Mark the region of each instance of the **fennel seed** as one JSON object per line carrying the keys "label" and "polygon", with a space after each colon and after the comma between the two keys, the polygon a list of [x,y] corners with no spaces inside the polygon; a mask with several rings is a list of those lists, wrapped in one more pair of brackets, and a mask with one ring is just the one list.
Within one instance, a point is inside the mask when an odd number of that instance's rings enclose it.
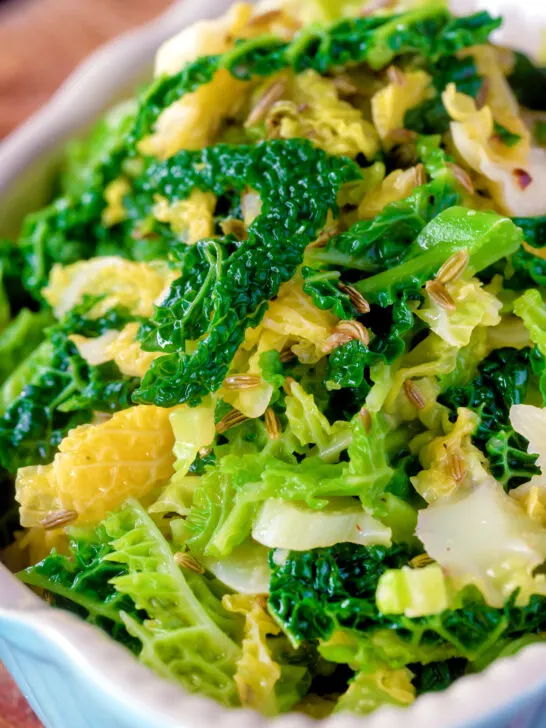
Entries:
{"label": "fennel seed", "polygon": [[248,420],[248,418],[236,409],[233,409],[225,415],[216,425],[216,432],[219,434],[223,434],[227,431],[239,425]]}
{"label": "fennel seed", "polygon": [[344,75],[339,75],[334,77],[333,84],[337,91],[339,95],[344,96],[350,96],[354,95],[358,92],[358,88],[348,76]]}
{"label": "fennel seed", "polygon": [[339,290],[347,295],[356,311],[360,314],[365,314],[370,312],[370,305],[360,292],[355,288],[340,282],[338,285]]}
{"label": "fennel seed", "polygon": [[458,483],[462,481],[466,474],[466,464],[462,453],[458,447],[449,453],[449,470],[454,480]]}
{"label": "fennel seed", "polygon": [[425,408],[426,403],[420,391],[417,386],[414,382],[410,380],[406,380],[404,383],[403,388],[405,394],[410,403],[417,408],[421,410]]}
{"label": "fennel seed", "polygon": [[286,90],[286,81],[282,80],[277,80],[266,89],[250,112],[245,123],[245,127],[251,127],[263,121],[272,107],[276,102],[280,101]]}
{"label": "fennel seed", "polygon": [[327,230],[326,229],[322,231],[315,241],[313,241],[307,248],[321,248],[325,246],[331,238],[339,234],[339,227],[334,227]]}
{"label": "fennel seed", "polygon": [[50,530],[63,527],[74,521],[78,518],[78,514],[76,511],[66,509],[50,513],[40,521],[40,525],[46,530]]}
{"label": "fennel seed", "polygon": [[412,558],[409,562],[409,564],[412,568],[417,569],[423,568],[430,565],[436,563],[428,554],[424,553]]}
{"label": "fennel seed", "polygon": [[296,354],[290,349],[287,349],[280,353],[280,354],[279,358],[281,363],[287,363],[294,360],[296,358]]}
{"label": "fennel seed", "polygon": [[323,344],[322,349],[324,353],[330,353],[335,349],[348,343],[353,340],[359,340],[367,346],[370,340],[369,332],[362,324],[356,321],[340,321],[335,327],[333,331]]}
{"label": "fennel seed", "polygon": [[471,178],[469,174],[463,168],[458,165],[449,162],[445,165],[450,169],[457,180],[468,193],[472,195],[475,193],[475,188]]}
{"label": "fennel seed", "polygon": [[467,249],[463,248],[452,255],[441,267],[436,276],[436,281],[444,285],[457,279],[462,275],[468,266],[470,257]]}
{"label": "fennel seed", "polygon": [[238,374],[229,376],[225,379],[223,384],[224,388],[230,391],[248,390],[260,387],[263,381],[261,377],[251,374]]}
{"label": "fennel seed", "polygon": [[186,552],[176,552],[174,555],[174,560],[177,565],[181,567],[195,572],[201,574],[205,574],[205,569],[193,556]]}
{"label": "fennel seed", "polygon": [[298,109],[294,102],[282,100],[283,101],[276,101],[267,113],[265,122],[266,124],[267,138],[272,139],[276,139],[280,138],[280,129],[283,118],[287,117],[297,121],[298,117]]}
{"label": "fennel seed", "polygon": [[283,11],[278,9],[273,9],[260,14],[254,16],[250,18],[246,24],[247,27],[250,27],[267,23],[281,19],[283,15]]}
{"label": "fennel seed", "polygon": [[366,407],[362,407],[359,413],[360,420],[366,433],[370,433],[372,425],[372,421],[370,413]]}
{"label": "fennel seed", "polygon": [[357,321],[341,321],[335,326],[335,330],[337,333],[349,335],[351,339],[355,339],[359,340],[367,346],[369,345],[370,339],[369,331],[364,325]]}
{"label": "fennel seed", "polygon": [[419,187],[425,184],[427,180],[426,179],[426,173],[424,165],[421,162],[414,167],[415,185]]}
{"label": "fennel seed", "polygon": [[490,85],[488,79],[484,79],[481,86],[479,91],[476,97],[476,106],[479,111],[486,103],[488,99],[490,89]]}
{"label": "fennel seed", "polygon": [[286,377],[284,382],[283,387],[284,390],[287,395],[291,395],[292,393],[292,387],[296,382],[295,378],[288,376],[290,377]]}
{"label": "fennel seed", "polygon": [[386,139],[389,143],[396,146],[397,145],[407,144],[416,141],[419,135],[414,131],[403,128],[397,128],[399,129],[394,129],[388,132]]}
{"label": "fennel seed", "polygon": [[328,337],[322,346],[323,353],[328,354],[340,347],[350,342],[354,338],[346,333],[338,333],[334,332]]}
{"label": "fennel seed", "polygon": [[276,440],[280,438],[281,432],[281,427],[279,419],[276,413],[271,408],[267,408],[265,414],[265,421],[266,429],[268,437],[272,440]]}
{"label": "fennel seed", "polygon": [[404,74],[398,66],[390,65],[387,70],[387,77],[390,82],[391,83],[398,86],[404,86],[406,83],[406,79]]}
{"label": "fennel seed", "polygon": [[455,302],[450,294],[444,284],[437,280],[433,280],[426,283],[426,290],[431,300],[435,302],[439,306],[446,310],[453,311],[457,308]]}

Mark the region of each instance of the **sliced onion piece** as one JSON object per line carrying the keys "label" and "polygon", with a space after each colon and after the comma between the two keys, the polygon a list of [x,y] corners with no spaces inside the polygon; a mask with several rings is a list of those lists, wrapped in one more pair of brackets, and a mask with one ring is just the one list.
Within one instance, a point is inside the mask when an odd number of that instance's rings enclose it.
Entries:
{"label": "sliced onion piece", "polygon": [[332,499],[327,507],[321,510],[314,510],[303,504],[274,499],[267,500],[261,508],[253,529],[252,536],[258,542],[270,548],[286,549],[300,551],[332,546],[338,543],[352,543],[364,545],[380,544],[390,546],[392,536],[391,529],[366,513],[358,502],[349,498]]}
{"label": "sliced onion piece", "polygon": [[225,585],[236,592],[242,594],[269,594],[270,570],[268,560],[269,550],[260,544],[252,543],[245,543],[235,548],[228,556],[221,559],[208,558],[204,560],[204,566]]}

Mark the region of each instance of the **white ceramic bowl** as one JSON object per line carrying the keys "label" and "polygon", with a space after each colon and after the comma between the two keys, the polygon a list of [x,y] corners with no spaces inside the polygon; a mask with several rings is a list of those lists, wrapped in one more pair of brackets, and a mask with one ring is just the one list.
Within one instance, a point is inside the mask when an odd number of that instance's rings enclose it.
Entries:
{"label": "white ceramic bowl", "polygon": [[[47,606],[0,565],[0,658],[4,661],[47,728],[260,728],[275,724],[287,728],[306,728],[315,722],[295,713],[270,721],[248,710],[226,710],[206,699],[186,693],[152,674],[123,649],[98,631],[69,614]],[[46,202],[52,175],[63,140],[79,131],[150,67],[156,47],[178,29],[198,19],[218,15],[226,10],[231,0],[184,0],[155,22],[126,35],[95,53],[79,68],[49,104],[0,146],[0,236],[15,231],[24,213]],[[385,708],[367,718],[339,716],[326,720],[327,728],[457,728],[546,728],[546,646],[535,645],[524,650],[515,658],[500,660],[484,673],[460,680],[446,692],[426,695],[408,709]],[[470,0],[454,0],[455,10],[465,13],[477,7],[503,13],[510,21],[503,40],[523,49],[537,51],[546,23],[546,5],[543,0],[490,0],[478,3]]]}

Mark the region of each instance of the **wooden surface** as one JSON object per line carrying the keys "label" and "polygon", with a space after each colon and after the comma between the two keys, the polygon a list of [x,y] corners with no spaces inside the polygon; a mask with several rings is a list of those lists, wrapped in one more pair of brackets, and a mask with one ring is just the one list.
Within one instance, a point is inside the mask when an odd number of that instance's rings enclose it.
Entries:
{"label": "wooden surface", "polygon": [[[149,20],[161,12],[170,4],[171,0],[4,0],[0,6],[0,139],[47,101],[74,67],[98,46],[117,34]],[[38,728],[40,724],[0,663],[0,728]]]}
{"label": "wooden surface", "polygon": [[4,0],[0,5],[0,137],[4,136],[13,128],[44,103],[75,66],[100,44],[129,28],[145,22],[161,12],[170,4],[171,0]]}
{"label": "wooden surface", "polygon": [[39,728],[41,724],[37,719],[5,669],[0,662],[0,728]]}

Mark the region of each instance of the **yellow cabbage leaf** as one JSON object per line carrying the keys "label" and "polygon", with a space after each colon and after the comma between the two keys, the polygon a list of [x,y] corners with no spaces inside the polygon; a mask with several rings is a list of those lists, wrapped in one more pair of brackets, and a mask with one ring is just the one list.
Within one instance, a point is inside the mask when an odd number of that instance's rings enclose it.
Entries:
{"label": "yellow cabbage leaf", "polygon": [[527,483],[521,485],[510,491],[510,495],[518,502],[532,520],[546,527],[546,448],[545,444],[546,430],[546,409],[530,405],[519,405],[511,406],[510,415],[510,421],[514,430],[523,436],[529,441],[528,452],[538,454],[537,463],[541,470],[541,474],[535,476]]}
{"label": "yellow cabbage leaf", "polygon": [[[158,118],[154,131],[140,142],[139,150],[142,154],[166,159],[182,149],[199,149],[211,143],[226,118],[236,114],[244,104],[249,84],[235,79],[226,69],[219,69],[210,83],[201,86],[195,91],[185,95],[165,109]],[[220,54],[229,49],[240,31],[248,22],[252,13],[252,6],[246,3],[238,3],[225,15],[214,20],[205,20],[188,27],[168,41],[158,50],[155,69],[156,77],[176,74],[187,64],[202,56]]]}
{"label": "yellow cabbage leaf", "polygon": [[202,20],[187,27],[162,44],[156,55],[155,64],[155,76],[174,75],[181,71],[185,65],[203,56],[220,54],[227,50],[233,38],[238,36],[239,32],[248,22],[252,14],[252,5],[248,3],[235,3],[224,15],[210,20]]}
{"label": "yellow cabbage leaf", "polygon": [[[139,151],[143,154],[166,159],[182,149],[198,149],[211,143],[224,119],[238,110],[244,101],[244,92],[248,85],[234,78],[228,71],[220,69],[211,82],[200,87],[194,92],[185,95],[163,111],[157,121],[153,133],[140,142]],[[215,20],[202,21],[187,28],[164,44],[156,56],[156,76],[171,75],[179,72],[185,65],[201,56],[220,54],[228,49],[237,33],[237,29],[247,22],[251,14],[251,7],[246,4],[237,4],[224,16]]]}
{"label": "yellow cabbage leaf", "polygon": [[395,170],[388,175],[377,187],[373,189],[364,197],[359,206],[358,213],[360,219],[371,219],[378,215],[384,208],[388,204],[402,200],[408,197],[418,185],[422,184],[418,167],[412,167],[406,170]]}
{"label": "yellow cabbage leaf", "polygon": [[519,116],[519,105],[508,83],[502,66],[499,59],[499,50],[491,45],[479,45],[459,52],[461,57],[469,55],[473,57],[479,75],[486,79],[486,87],[487,93],[485,102],[491,109],[498,122],[503,123],[503,118]]}
{"label": "yellow cabbage leaf", "polygon": [[531,346],[531,340],[528,331],[523,322],[519,317],[512,315],[504,315],[498,325],[486,329],[486,341],[487,349],[485,356],[493,350],[506,347],[518,349],[522,349]]}
{"label": "yellow cabbage leaf", "polygon": [[396,79],[374,94],[371,101],[373,122],[382,140],[385,141],[391,131],[404,128],[404,118],[407,111],[423,102],[434,94],[430,75],[423,71],[404,72],[397,68]]}
{"label": "yellow cabbage leaf", "polygon": [[[282,285],[277,298],[270,303],[267,311],[260,325],[253,329],[247,329],[244,342],[235,358],[232,373],[261,375],[260,358],[263,353],[273,350],[281,351],[290,349],[303,363],[315,363],[325,356],[324,349],[327,340],[339,320],[329,312],[318,309],[310,297],[303,292],[301,277],[297,277]],[[271,399],[272,387],[264,382],[260,387],[248,390],[233,391],[222,388],[219,395],[246,416],[253,418],[263,415]]]}
{"label": "yellow cabbage leaf", "polygon": [[[501,211],[508,215],[531,216],[546,213],[546,203],[542,193],[546,182],[546,150],[530,148],[530,134],[521,118],[508,112],[495,112],[495,118],[489,105],[478,110],[474,99],[457,91],[454,84],[449,84],[442,96],[443,102],[452,120],[450,128],[455,149],[467,165],[482,176],[493,198]],[[494,123],[496,119],[511,132],[520,136],[520,141],[511,147],[503,143],[495,134]]]}
{"label": "yellow cabbage leaf", "polygon": [[516,500],[531,519],[542,526],[546,528],[546,488],[541,484],[534,485],[530,483],[526,483],[510,491],[510,496]]}
{"label": "yellow cabbage leaf", "polygon": [[78,334],[74,334],[69,337],[78,350],[79,354],[92,366],[97,366],[113,360],[109,350],[111,344],[115,342],[121,333],[115,330],[110,330],[99,336],[94,338],[87,338]]}
{"label": "yellow cabbage leaf", "polygon": [[210,83],[200,86],[196,91],[186,94],[165,109],[158,118],[153,133],[144,138],[138,145],[139,152],[144,155],[156,157],[163,160],[167,159],[183,149],[190,150],[200,149],[212,143],[225,119],[236,115],[244,105],[246,98],[246,92],[251,84],[236,79],[226,69],[219,69]]}
{"label": "yellow cabbage leaf", "polygon": [[213,218],[216,204],[216,196],[210,192],[204,192],[198,189],[194,189],[188,198],[170,203],[167,199],[160,196],[156,196],[156,203],[153,209],[153,215],[158,221],[169,224],[173,232],[181,238],[186,244],[193,244],[203,239],[212,237],[214,233],[214,222]]}
{"label": "yellow cabbage leaf", "polygon": [[[219,396],[247,417],[252,418],[262,417],[269,405],[273,391],[272,386],[263,381],[259,386],[249,389],[232,390],[222,387],[219,391]],[[249,357],[247,352],[241,347],[234,360],[234,367],[231,373],[256,375],[261,378],[260,358],[263,353],[273,350],[281,351],[284,340],[275,333],[263,329],[254,353]],[[251,330],[247,328],[247,338]]]}
{"label": "yellow cabbage leaf", "polygon": [[457,419],[449,433],[435,438],[421,449],[419,453],[420,462],[424,469],[411,479],[412,484],[420,495],[429,503],[450,495],[457,489],[472,487],[491,477],[484,468],[485,459],[483,455],[472,443],[471,438],[479,423],[479,417],[468,408],[459,408]]}
{"label": "yellow cabbage leaf", "polygon": [[113,360],[123,375],[142,378],[146,374],[154,360],[162,356],[163,352],[147,352],[142,349],[140,344],[136,339],[139,326],[138,322],[133,322],[126,325],[108,345],[106,351],[109,360]]}
{"label": "yellow cabbage leaf", "polygon": [[279,296],[270,303],[268,309],[260,326],[254,329],[248,329],[245,344],[245,349],[259,344],[262,334],[267,331],[277,335],[279,344],[282,340],[284,347],[289,348],[304,363],[312,364],[320,360],[324,355],[324,348],[327,340],[339,320],[328,311],[324,311],[317,308],[310,297],[303,292],[301,279],[297,277],[280,287]]}
{"label": "yellow cabbage leaf", "polygon": [[382,363],[372,368],[371,374],[374,384],[366,400],[366,406],[370,412],[377,412],[382,409],[387,414],[393,417],[395,422],[409,421],[419,419],[429,428],[434,429],[447,415],[447,410],[436,402],[440,390],[437,377],[448,374],[453,371],[456,365],[458,348],[450,345],[433,332],[412,350],[389,367]]}
{"label": "yellow cabbage leaf", "polygon": [[316,146],[333,155],[342,155],[354,157],[361,153],[371,160],[375,156],[379,148],[377,133],[372,123],[364,118],[362,112],[347,102],[340,99],[334,82],[309,69],[294,76],[287,90],[287,100],[278,102],[273,105],[266,118],[266,124],[276,136],[285,139],[300,137],[309,138]]}
{"label": "yellow cabbage leaf", "polygon": [[446,283],[445,287],[455,306],[453,310],[438,302],[428,291],[424,291],[425,303],[415,314],[428,325],[430,329],[446,342],[452,346],[461,348],[469,344],[473,332],[476,327],[492,327],[497,325],[501,322],[500,311],[503,305],[498,298],[484,289],[482,283],[477,279],[466,280],[460,279]]}
{"label": "yellow cabbage leaf", "polygon": [[77,525],[97,523],[129,497],[142,498],[158,486],[165,484],[174,472],[173,448],[175,440],[169,418],[172,410],[151,406],[136,406],[114,414],[109,420],[95,425],[83,425],[71,430],[61,443],[52,464],[20,468],[16,481],[16,498],[20,505],[21,524],[26,527],[40,526],[43,519],[65,510],[75,512]]}
{"label": "yellow cabbage leaf", "polygon": [[154,303],[160,298],[172,281],[176,279],[177,273],[164,266],[155,266],[151,264],[130,261],[115,256],[99,257],[65,266],[58,264],[53,266],[47,286],[41,293],[53,309],[56,317],[60,318],[80,302],[87,295],[105,297],[94,306],[89,315],[93,318],[100,316],[113,307],[122,306],[128,309],[135,315],[147,317],[152,316]]}
{"label": "yellow cabbage leaf", "polygon": [[273,715],[278,712],[275,687],[281,675],[280,667],[273,659],[267,643],[267,637],[277,635],[282,631],[266,610],[267,601],[265,597],[235,594],[223,596],[222,605],[229,611],[244,615],[245,621],[244,638],[242,644],[242,655],[237,664],[237,670],[234,677],[238,690],[242,706],[258,710],[266,715]]}
{"label": "yellow cabbage leaf", "polygon": [[39,527],[18,531],[14,535],[15,540],[6,548],[1,551],[1,561],[13,573],[44,560],[54,548],[58,554],[69,555],[69,540],[64,528],[46,529]]}
{"label": "yellow cabbage leaf", "polygon": [[139,326],[138,322],[130,322],[121,331],[111,330],[96,338],[87,338],[76,334],[69,337],[77,348],[81,356],[91,365],[99,365],[110,361],[114,361],[121,373],[127,376],[143,378],[156,358],[162,356],[163,352],[147,352],[142,350],[140,343],[136,339]]}
{"label": "yellow cabbage leaf", "polygon": [[102,221],[105,226],[110,227],[123,221],[127,218],[127,213],[123,205],[123,198],[131,192],[131,185],[128,179],[124,177],[119,177],[107,185],[104,191],[104,197],[106,202],[106,206],[102,214]]}

